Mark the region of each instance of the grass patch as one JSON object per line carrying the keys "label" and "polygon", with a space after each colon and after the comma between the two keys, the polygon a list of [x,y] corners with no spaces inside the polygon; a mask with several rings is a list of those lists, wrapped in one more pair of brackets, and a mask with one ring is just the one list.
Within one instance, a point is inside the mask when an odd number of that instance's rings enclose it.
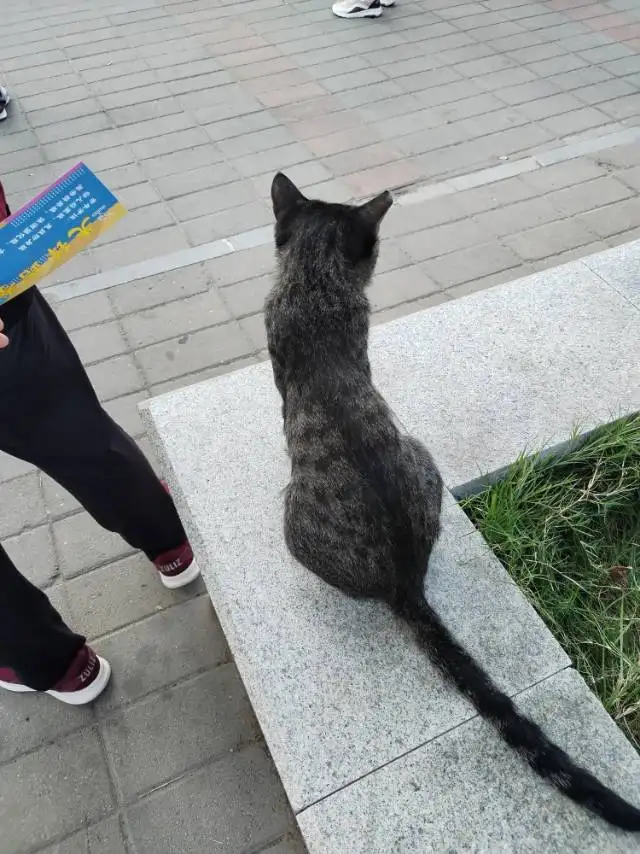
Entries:
{"label": "grass patch", "polygon": [[640,415],[600,428],[581,446],[563,456],[521,457],[508,471],[505,477],[487,490],[462,500],[461,505],[572,659],[576,667],[635,746],[640,752]]}

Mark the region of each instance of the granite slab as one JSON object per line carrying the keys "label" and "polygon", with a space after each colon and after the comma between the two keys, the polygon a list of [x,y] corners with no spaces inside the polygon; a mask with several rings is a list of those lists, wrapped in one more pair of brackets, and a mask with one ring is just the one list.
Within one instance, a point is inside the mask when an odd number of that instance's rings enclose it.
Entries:
{"label": "granite slab", "polygon": [[[457,854],[462,851],[480,854],[629,854],[639,851],[637,835],[616,830],[580,808],[535,775],[515,753],[507,747],[490,725],[476,717],[296,816],[310,854],[370,854],[377,851],[386,854]],[[578,760],[634,803],[640,803],[640,759],[577,673],[570,668],[522,693],[517,699],[521,709],[532,716]]]}
{"label": "granite slab", "polygon": [[583,264],[598,275],[613,288],[631,301],[640,310],[640,239],[588,257],[583,259]]}
{"label": "granite slab", "polygon": [[[203,570],[209,593],[294,810],[300,810],[472,717],[475,711],[459,693],[446,684],[414,642],[411,632],[379,604],[353,601],[323,583],[288,556],[282,533],[282,494],[288,475],[279,404],[269,365],[262,364],[154,400],[142,411]],[[431,560],[428,594],[454,630],[505,690],[512,694],[567,666],[568,659],[453,499],[447,497],[443,536]]]}
{"label": "granite slab", "polygon": [[[388,323],[371,330],[371,357],[375,380],[400,420],[432,449],[448,486],[458,495],[471,490],[484,475],[501,471],[526,449],[534,451],[567,441],[575,427],[584,433],[602,423],[640,409],[640,310],[584,265],[578,262],[559,267]],[[594,255],[589,264],[606,264]]]}

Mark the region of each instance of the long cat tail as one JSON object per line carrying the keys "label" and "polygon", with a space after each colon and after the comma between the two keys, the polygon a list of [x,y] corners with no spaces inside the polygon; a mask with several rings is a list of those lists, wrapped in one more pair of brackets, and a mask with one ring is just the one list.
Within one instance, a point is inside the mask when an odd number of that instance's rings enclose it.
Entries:
{"label": "long cat tail", "polygon": [[572,800],[600,816],[612,825],[631,831],[640,831],[640,810],[634,807],[601,783],[590,773],[576,764],[562,749],[549,740],[535,723],[519,713],[509,697],[500,691],[473,658],[457,642],[420,592],[405,604],[401,614],[415,630],[419,640],[436,666],[453,681],[460,691],[470,699],[482,717],[493,724],[505,741],[522,755],[537,774],[546,779]]}

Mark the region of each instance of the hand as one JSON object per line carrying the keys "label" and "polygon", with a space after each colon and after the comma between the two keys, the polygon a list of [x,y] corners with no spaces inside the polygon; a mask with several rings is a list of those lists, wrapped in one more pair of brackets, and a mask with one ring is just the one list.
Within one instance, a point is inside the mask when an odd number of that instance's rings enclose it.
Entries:
{"label": "hand", "polygon": [[6,335],[2,334],[2,330],[4,329],[4,325],[2,320],[0,317],[0,349],[6,348],[9,344],[9,340]]}

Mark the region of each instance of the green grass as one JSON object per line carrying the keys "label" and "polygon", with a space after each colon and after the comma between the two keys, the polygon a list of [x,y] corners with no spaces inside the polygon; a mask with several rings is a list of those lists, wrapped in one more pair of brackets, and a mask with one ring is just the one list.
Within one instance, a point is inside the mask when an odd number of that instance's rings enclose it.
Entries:
{"label": "green grass", "polygon": [[584,444],[562,456],[520,457],[501,481],[481,493],[462,500],[462,506],[574,662],[576,667],[638,750],[640,750],[640,415],[606,426],[590,436]]}

